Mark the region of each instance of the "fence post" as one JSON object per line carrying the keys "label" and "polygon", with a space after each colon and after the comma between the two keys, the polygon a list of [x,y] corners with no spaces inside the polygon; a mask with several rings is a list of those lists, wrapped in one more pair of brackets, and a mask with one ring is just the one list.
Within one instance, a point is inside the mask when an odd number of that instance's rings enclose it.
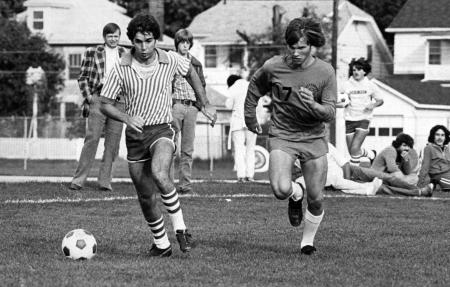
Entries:
{"label": "fence post", "polygon": [[28,148],[28,139],[27,132],[28,134],[27,122],[27,118],[25,115],[24,120],[24,138],[25,142],[24,149],[24,170],[27,170],[27,166]]}

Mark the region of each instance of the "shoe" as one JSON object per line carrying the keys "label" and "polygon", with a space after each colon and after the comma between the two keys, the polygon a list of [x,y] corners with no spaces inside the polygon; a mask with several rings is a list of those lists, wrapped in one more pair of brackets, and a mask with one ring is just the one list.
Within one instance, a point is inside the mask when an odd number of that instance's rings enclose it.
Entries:
{"label": "shoe", "polygon": [[82,186],[79,185],[74,183],[71,183],[69,187],[71,190],[78,190],[82,189]]}
{"label": "shoe", "polygon": [[288,209],[288,213],[290,224],[293,226],[299,226],[301,223],[303,216],[302,206],[302,202],[303,198],[299,200],[296,201],[291,198],[289,198]]}
{"label": "shoe", "polygon": [[245,178],[238,178],[237,183],[244,183],[245,182]]}
{"label": "shoe", "polygon": [[315,252],[317,251],[315,247],[310,245],[307,245],[301,248],[301,253],[307,255],[311,255]]}
{"label": "shoe", "polygon": [[102,186],[98,188],[102,191],[106,191],[111,192],[114,190],[110,187],[105,187]]}
{"label": "shoe", "polygon": [[187,230],[176,230],[176,237],[180,247],[180,250],[183,252],[189,252],[194,246],[194,244],[192,236]]}
{"label": "shoe", "polygon": [[192,192],[192,189],[183,189],[179,188],[177,191],[178,194],[187,194]]}
{"label": "shoe", "polygon": [[245,180],[247,182],[254,182],[255,181],[254,178],[250,177],[246,177]]}
{"label": "shoe", "polygon": [[426,186],[419,189],[419,196],[430,197],[432,196],[433,190],[433,184],[431,183]]}
{"label": "shoe", "polygon": [[153,244],[149,252],[149,255],[153,257],[168,257],[172,255],[172,250],[171,246],[165,249],[161,249],[156,246],[156,244]]}
{"label": "shoe", "polygon": [[383,183],[383,181],[377,177],[376,176],[372,182],[372,189],[370,194],[367,195],[376,195],[376,194],[378,190],[381,186]]}

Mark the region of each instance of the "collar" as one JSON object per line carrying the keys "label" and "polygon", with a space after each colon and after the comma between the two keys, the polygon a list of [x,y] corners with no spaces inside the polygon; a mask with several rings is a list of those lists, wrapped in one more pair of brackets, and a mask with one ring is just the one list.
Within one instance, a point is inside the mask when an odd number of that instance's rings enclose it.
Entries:
{"label": "collar", "polygon": [[[131,66],[133,55],[135,50],[133,47],[131,50],[124,53],[121,59],[120,65],[125,66]],[[155,50],[158,56],[158,59],[159,63],[164,64],[165,64],[169,63],[168,55],[166,54],[168,53],[163,50],[158,48],[155,48]]]}

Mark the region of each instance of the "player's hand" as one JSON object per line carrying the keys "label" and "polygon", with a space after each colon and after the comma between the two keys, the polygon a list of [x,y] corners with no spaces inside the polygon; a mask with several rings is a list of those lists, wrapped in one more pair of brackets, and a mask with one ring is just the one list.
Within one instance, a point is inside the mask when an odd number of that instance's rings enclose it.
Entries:
{"label": "player's hand", "polygon": [[216,109],[213,105],[207,104],[206,105],[202,107],[201,111],[206,118],[210,121],[210,124],[213,128],[217,120],[217,114]]}
{"label": "player's hand", "polygon": [[315,103],[313,92],[308,89],[304,87],[301,87],[298,92],[301,100],[305,103],[311,106]]}
{"label": "player's hand", "polygon": [[92,104],[93,98],[94,97],[90,94],[86,97],[85,102],[87,102],[87,104]]}
{"label": "player's hand", "polygon": [[140,116],[132,116],[134,117],[128,116],[127,118],[126,125],[136,131],[140,133],[144,132],[143,131],[144,121]]}
{"label": "player's hand", "polygon": [[256,125],[251,126],[247,126],[248,130],[256,134],[260,134],[262,133],[262,129],[260,125],[259,124],[259,123],[254,124]]}
{"label": "player's hand", "polygon": [[400,155],[401,155],[401,157],[405,158],[409,153],[409,151],[404,151],[406,150],[402,151]]}

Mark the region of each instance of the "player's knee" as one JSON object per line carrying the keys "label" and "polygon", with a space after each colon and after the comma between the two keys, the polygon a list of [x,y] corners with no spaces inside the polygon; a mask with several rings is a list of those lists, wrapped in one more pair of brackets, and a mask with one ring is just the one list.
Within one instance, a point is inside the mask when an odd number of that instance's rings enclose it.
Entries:
{"label": "player's knee", "polygon": [[291,190],[291,182],[286,183],[282,183],[278,182],[271,185],[272,189],[273,192],[275,197],[280,200],[283,200],[289,197]]}
{"label": "player's knee", "polygon": [[160,169],[156,169],[158,170],[152,170],[153,177],[156,182],[158,183],[162,183],[168,180],[169,176],[168,172]]}
{"label": "player's knee", "polygon": [[323,209],[323,197],[321,196],[313,199],[308,198],[308,210],[314,215],[318,215],[322,213]]}

